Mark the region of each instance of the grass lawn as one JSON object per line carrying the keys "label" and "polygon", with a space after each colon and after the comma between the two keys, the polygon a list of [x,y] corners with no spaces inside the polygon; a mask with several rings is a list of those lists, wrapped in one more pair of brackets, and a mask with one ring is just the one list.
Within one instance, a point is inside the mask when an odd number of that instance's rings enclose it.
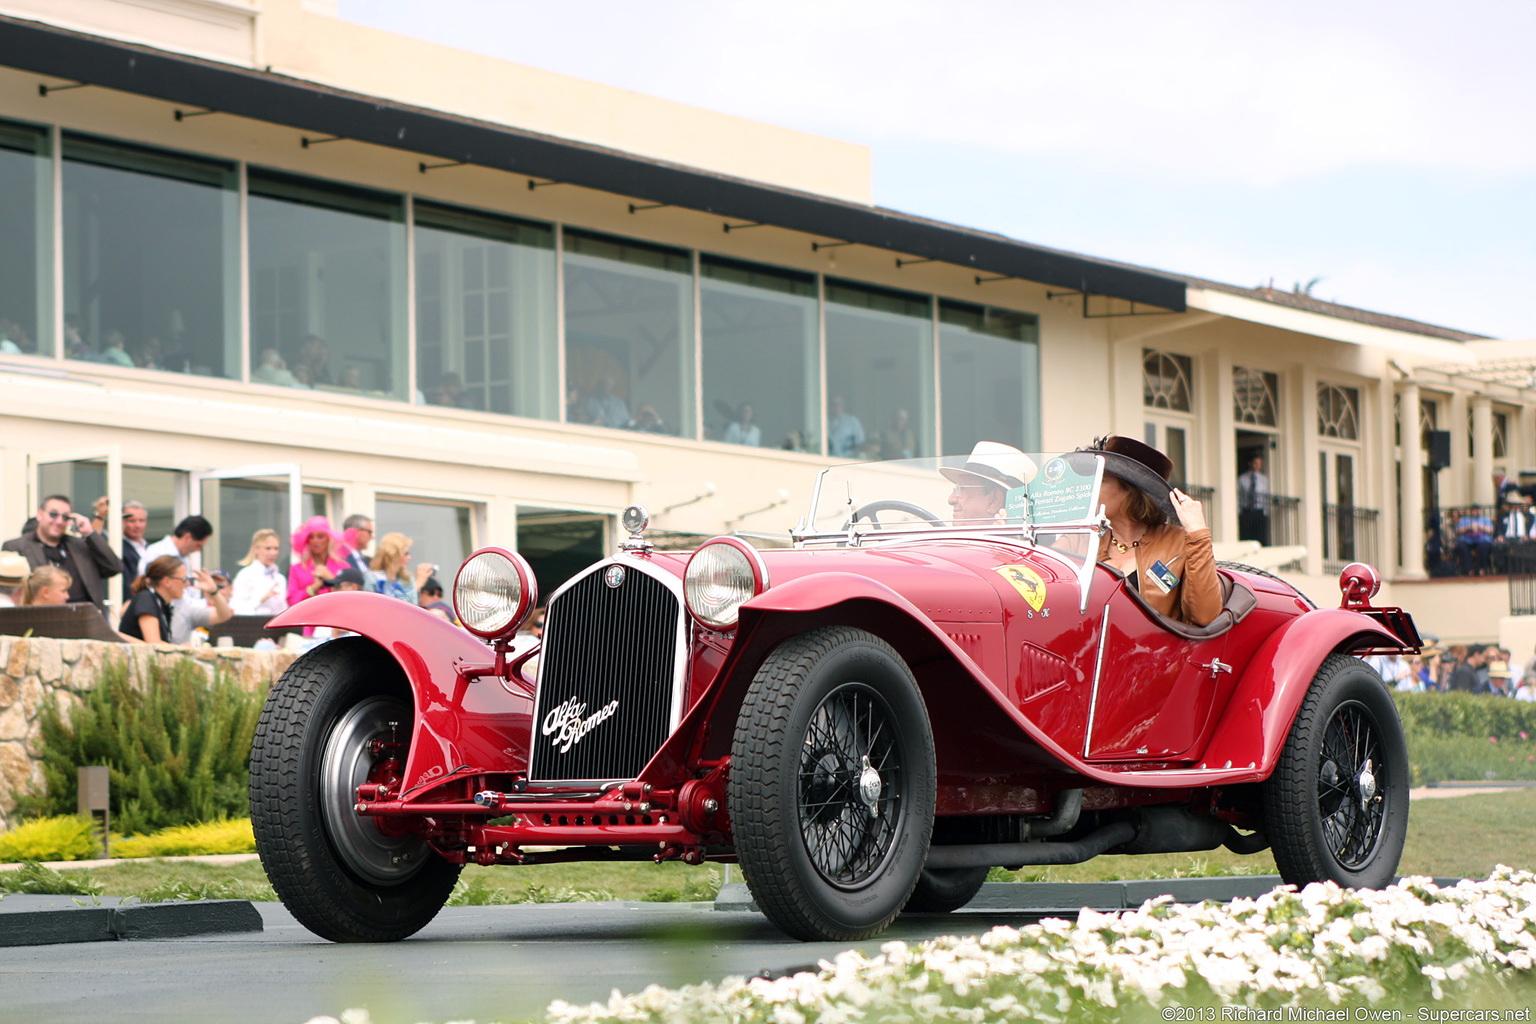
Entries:
{"label": "grass lawn", "polygon": [[[1485,877],[1497,863],[1536,871],[1536,788],[1492,794],[1415,801],[1412,805],[1407,845],[1399,872],[1439,876]],[[526,899],[530,886],[547,894],[561,890],[606,891],[616,899],[679,898],[685,885],[704,886],[711,872],[723,873],[721,865],[693,867],[673,862],[662,865],[635,863],[533,865],[521,868],[468,866],[462,877],[475,888],[499,889]],[[1022,881],[1084,881],[1213,875],[1276,873],[1273,858],[1268,852],[1242,857],[1222,849],[1192,854],[1103,856],[1080,865],[1027,869],[1014,874]],[[267,883],[259,862],[220,866],[182,861],[141,860],[89,871],[109,895],[131,896],[174,877],[194,886],[234,881],[253,888]],[[732,868],[732,880],[740,881],[739,869]],[[1007,873],[994,871],[994,879],[1002,880]]]}

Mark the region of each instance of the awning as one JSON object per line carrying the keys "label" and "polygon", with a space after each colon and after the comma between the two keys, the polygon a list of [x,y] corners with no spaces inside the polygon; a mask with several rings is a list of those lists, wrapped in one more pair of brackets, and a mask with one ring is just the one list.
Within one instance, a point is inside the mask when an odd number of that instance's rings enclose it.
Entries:
{"label": "awning", "polygon": [[458,161],[778,227],[1053,286],[1184,312],[1185,283],[1174,278],[887,210],[765,185],[611,150],[327,87],[287,76],[248,69],[10,18],[0,18],[0,65],[54,77],[452,161]]}

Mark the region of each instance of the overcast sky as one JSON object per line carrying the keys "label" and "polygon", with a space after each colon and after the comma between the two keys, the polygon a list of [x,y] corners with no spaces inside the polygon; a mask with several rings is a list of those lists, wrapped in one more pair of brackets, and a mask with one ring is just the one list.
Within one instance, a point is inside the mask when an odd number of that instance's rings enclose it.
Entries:
{"label": "overcast sky", "polygon": [[871,146],[876,203],[1053,247],[1251,286],[1270,280],[1283,289],[1319,276],[1317,297],[1500,337],[1536,338],[1536,77],[1527,68],[1536,35],[1536,5],[1526,0],[1258,3],[1112,0],[1044,4],[1028,0],[776,0],[772,3],[465,0],[340,0],[342,17],[389,30],[683,102]]}

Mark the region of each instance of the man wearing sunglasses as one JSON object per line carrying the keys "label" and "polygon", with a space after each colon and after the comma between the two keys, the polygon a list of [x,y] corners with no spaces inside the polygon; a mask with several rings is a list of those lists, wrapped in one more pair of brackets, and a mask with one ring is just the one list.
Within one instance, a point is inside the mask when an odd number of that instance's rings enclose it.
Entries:
{"label": "man wearing sunglasses", "polygon": [[70,500],[62,495],[53,495],[44,499],[37,511],[37,524],[34,531],[5,542],[0,549],[21,553],[33,569],[48,565],[59,567],[69,574],[73,582],[68,597],[70,603],[93,602],[106,613],[107,594],[104,580],[122,572],[124,567],[103,533],[94,529],[89,518],[72,511]]}

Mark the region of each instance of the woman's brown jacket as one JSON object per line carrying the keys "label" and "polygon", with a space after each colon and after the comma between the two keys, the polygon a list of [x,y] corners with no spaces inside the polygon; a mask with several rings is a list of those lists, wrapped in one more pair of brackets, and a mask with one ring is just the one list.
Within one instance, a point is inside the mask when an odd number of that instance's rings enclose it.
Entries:
{"label": "woman's brown jacket", "polygon": [[[1207,626],[1220,614],[1223,604],[1209,528],[1189,532],[1175,523],[1149,527],[1144,535],[1134,546],[1137,568],[1136,584],[1140,594],[1153,609],[1176,620],[1195,626]],[[1159,562],[1178,579],[1166,594],[1149,571]],[[1102,562],[1109,555],[1110,534],[1102,536],[1099,558]]]}

